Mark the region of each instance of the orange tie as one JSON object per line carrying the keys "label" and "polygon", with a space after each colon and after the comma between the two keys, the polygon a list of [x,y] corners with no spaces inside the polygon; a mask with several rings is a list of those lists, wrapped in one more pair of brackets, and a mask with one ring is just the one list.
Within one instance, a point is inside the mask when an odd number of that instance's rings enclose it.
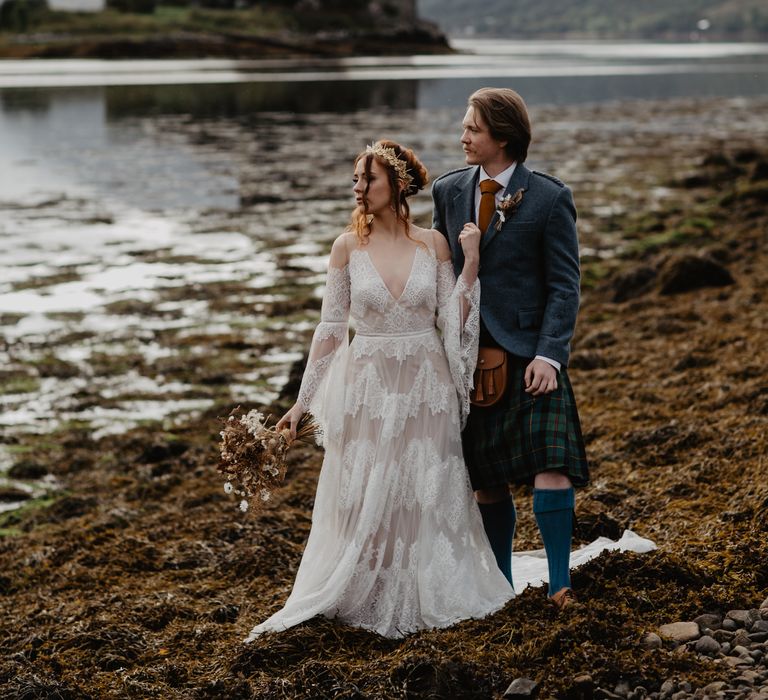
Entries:
{"label": "orange tie", "polygon": [[480,182],[481,197],[480,201],[478,226],[484,234],[489,225],[496,208],[495,194],[502,188],[501,184],[492,179],[488,179]]}

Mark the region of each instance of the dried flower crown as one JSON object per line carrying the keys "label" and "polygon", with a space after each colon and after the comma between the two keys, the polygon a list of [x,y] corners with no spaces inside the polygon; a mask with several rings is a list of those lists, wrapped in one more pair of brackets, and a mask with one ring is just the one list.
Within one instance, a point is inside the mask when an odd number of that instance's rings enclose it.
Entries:
{"label": "dried flower crown", "polygon": [[403,183],[404,187],[407,190],[413,182],[413,177],[407,173],[407,163],[399,158],[393,148],[383,146],[379,143],[374,143],[366,147],[365,153],[380,157],[386,161],[395,171],[399,180]]}

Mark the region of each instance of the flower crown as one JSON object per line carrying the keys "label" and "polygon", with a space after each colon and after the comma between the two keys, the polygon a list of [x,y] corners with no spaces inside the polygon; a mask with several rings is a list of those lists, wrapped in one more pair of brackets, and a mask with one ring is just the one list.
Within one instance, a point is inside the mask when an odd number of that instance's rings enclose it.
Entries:
{"label": "flower crown", "polygon": [[386,161],[395,171],[399,180],[402,182],[406,191],[413,184],[413,177],[407,171],[407,166],[406,162],[400,159],[395,152],[393,148],[381,146],[380,142],[366,146],[365,153],[380,157]]}

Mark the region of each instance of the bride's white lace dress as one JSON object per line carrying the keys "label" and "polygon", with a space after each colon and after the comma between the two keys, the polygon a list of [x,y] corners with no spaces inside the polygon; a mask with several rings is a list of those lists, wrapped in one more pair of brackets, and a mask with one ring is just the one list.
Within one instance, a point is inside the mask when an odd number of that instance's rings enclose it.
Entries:
{"label": "bride's white lace dress", "polygon": [[[246,643],[265,631],[281,630],[320,614],[394,638],[425,628],[447,626],[461,619],[482,617],[502,607],[515,593],[496,565],[473,494],[462,455],[460,432],[469,407],[468,393],[475,362],[479,329],[479,283],[469,290],[461,277],[456,281],[450,261],[439,262],[429,245],[417,247],[405,289],[397,299],[389,291],[365,247],[353,249],[344,268],[330,266],[319,324],[315,332],[298,400],[315,415],[323,428],[325,456],[317,487],[311,531],[292,591],[283,608],[251,630]],[[543,552],[524,553],[512,561],[516,591],[532,582],[546,581],[547,564]],[[606,539],[595,543],[574,561],[580,563],[607,548],[623,547]],[[348,323],[351,319],[357,333],[348,344]]]}
{"label": "bride's white lace dress", "polygon": [[[321,313],[298,400],[310,409],[323,427],[325,455],[316,494],[311,531],[291,595],[284,608],[252,630],[249,640],[266,630],[279,630],[321,614],[392,637],[431,627],[444,627],[461,619],[484,616],[506,604],[514,592],[496,565],[473,495],[462,456],[460,433],[477,347],[479,324],[479,283],[468,290],[461,277],[456,282],[450,261],[440,263],[429,245],[417,246],[408,280],[399,299],[392,296],[365,248],[352,249],[345,268],[330,267]],[[348,319],[357,332],[348,344]],[[469,311],[463,320],[462,297],[469,301]]]}

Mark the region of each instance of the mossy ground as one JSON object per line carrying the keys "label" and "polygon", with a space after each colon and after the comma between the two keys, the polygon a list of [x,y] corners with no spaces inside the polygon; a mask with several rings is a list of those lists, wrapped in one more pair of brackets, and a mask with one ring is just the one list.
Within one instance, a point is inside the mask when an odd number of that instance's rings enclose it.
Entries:
{"label": "mossy ground", "polygon": [[[592,465],[593,482],[578,495],[579,542],[631,528],[659,543],[659,550],[645,555],[606,553],[574,572],[574,584],[584,605],[571,615],[556,616],[542,589],[527,589],[495,616],[392,641],[321,618],[242,646],[250,627],[280,607],[289,591],[308,531],[321,453],[302,446],[292,453],[287,483],[263,512],[241,514],[224,491],[216,470],[219,420],[230,408],[213,389],[214,405],[198,418],[164,431],[156,423],[95,441],[86,424],[70,423],[44,438],[8,437],[6,447],[57,477],[67,489],[54,500],[0,515],[0,698],[495,698],[519,675],[539,681],[542,696],[579,697],[574,678],[588,672],[599,686],[611,688],[621,679],[654,690],[670,676],[688,680],[697,688],[733,672],[673,647],[645,650],[640,639],[663,623],[691,619],[701,613],[756,607],[768,594],[768,219],[764,202],[766,154],[755,148],[751,159],[726,149],[698,155],[700,181],[658,180],[676,193],[649,223],[628,213],[614,216],[613,226],[631,233],[627,240],[653,239],[608,262],[585,293],[571,369]],[[624,302],[612,302],[616,280],[639,265],[662,272],[672,257],[683,252],[709,255],[730,269],[735,284],[664,296],[655,277]],[[196,367],[171,357],[164,371],[183,377],[207,377],[214,388],[245,363],[237,337],[208,338],[223,367],[217,378],[205,361]],[[540,546],[527,492],[518,490],[518,550]],[[291,307],[290,312],[312,311],[313,299]],[[674,232],[691,230],[697,238],[680,240]],[[116,357],[121,366],[138,360]]]}

